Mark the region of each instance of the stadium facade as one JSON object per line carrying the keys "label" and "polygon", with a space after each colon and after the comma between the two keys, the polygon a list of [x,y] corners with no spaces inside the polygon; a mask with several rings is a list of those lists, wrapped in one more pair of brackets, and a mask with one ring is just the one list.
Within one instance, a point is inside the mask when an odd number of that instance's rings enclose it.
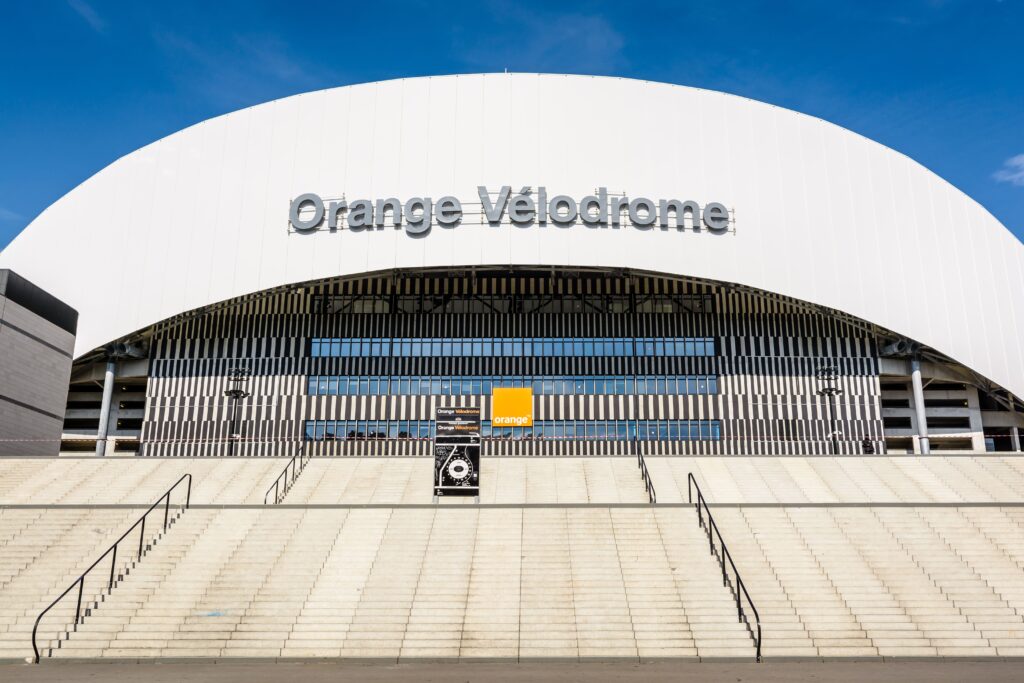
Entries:
{"label": "stadium facade", "polygon": [[[1020,450],[1024,417],[1024,246],[976,202],[905,156],[821,120],[744,98],[678,86],[629,80],[557,75],[499,74],[408,79],[334,89],[291,97],[212,119],[147,146],[110,165],[46,210],[0,255],[0,266],[12,268],[75,307],[80,313],[63,446],[156,455],[286,455],[302,447],[316,454],[427,454],[436,406],[481,406],[485,454],[612,455],[639,448],[650,454],[768,454]],[[494,387],[533,388],[533,426],[493,427],[488,413]]]}

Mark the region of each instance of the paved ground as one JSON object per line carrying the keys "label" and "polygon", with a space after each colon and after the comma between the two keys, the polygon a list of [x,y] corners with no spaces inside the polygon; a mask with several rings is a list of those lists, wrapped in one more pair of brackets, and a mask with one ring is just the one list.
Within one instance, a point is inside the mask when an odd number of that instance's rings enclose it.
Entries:
{"label": "paved ground", "polygon": [[641,664],[629,662],[588,663],[556,662],[511,664],[503,663],[448,664],[440,663],[406,664],[399,665],[345,662],[279,663],[90,663],[48,662],[41,665],[0,664],[0,680],[72,683],[80,681],[145,681],[149,683],[200,681],[252,683],[290,681],[309,683],[344,681],[403,683],[516,683],[586,681],[590,683],[621,682],[655,683],[661,681],[686,682],[709,681],[784,683],[792,681],[817,681],[833,683],[872,683],[886,681],[905,683],[939,683],[970,680],[997,683],[1021,680],[1024,661],[1001,661],[831,662],[701,663],[684,661]]}

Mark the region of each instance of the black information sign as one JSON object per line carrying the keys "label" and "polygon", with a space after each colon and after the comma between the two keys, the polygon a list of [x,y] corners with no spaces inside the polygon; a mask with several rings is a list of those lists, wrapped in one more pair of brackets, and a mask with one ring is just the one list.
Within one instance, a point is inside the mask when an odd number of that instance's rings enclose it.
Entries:
{"label": "black information sign", "polygon": [[434,495],[479,495],[480,429],[480,409],[468,407],[438,408],[436,410],[436,433],[434,443],[435,466],[434,487]]}

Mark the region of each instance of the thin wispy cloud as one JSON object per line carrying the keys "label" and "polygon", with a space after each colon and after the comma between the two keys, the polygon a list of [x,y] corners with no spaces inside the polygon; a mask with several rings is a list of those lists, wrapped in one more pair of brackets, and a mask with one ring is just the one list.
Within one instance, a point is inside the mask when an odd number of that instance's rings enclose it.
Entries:
{"label": "thin wispy cloud", "polygon": [[5,222],[14,222],[23,220],[23,216],[18,213],[3,207],[0,207],[0,221]]}
{"label": "thin wispy cloud", "polygon": [[101,34],[105,32],[107,26],[106,22],[102,19],[92,6],[83,0],[67,0],[68,6],[76,13],[96,32]]}
{"label": "thin wispy cloud", "polygon": [[993,174],[993,178],[998,182],[1011,184],[1015,186],[1019,186],[1024,187],[1024,154],[1018,154],[1004,161],[1003,166]]}
{"label": "thin wispy cloud", "polygon": [[307,63],[294,56],[285,43],[275,36],[262,34],[232,34],[216,41],[191,39],[179,33],[164,30],[154,35],[155,42],[164,54],[165,66],[170,76],[181,88],[198,94],[218,107],[234,107],[245,106],[293,93],[325,87],[341,82],[331,71]]}
{"label": "thin wispy cloud", "polygon": [[625,41],[621,34],[606,17],[598,14],[527,10],[501,1],[488,4],[494,22],[505,27],[504,35],[498,37],[488,32],[478,32],[479,38],[469,39],[464,30],[455,35],[457,55],[468,65],[474,68],[497,71],[502,69],[553,72],[559,71],[600,74],[612,73],[625,67],[624,49]]}

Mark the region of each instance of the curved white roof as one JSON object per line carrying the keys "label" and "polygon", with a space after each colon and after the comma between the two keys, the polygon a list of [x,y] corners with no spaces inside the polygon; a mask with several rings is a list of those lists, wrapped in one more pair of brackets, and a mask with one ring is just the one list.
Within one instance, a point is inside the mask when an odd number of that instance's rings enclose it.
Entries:
{"label": "curved white roof", "polygon": [[[686,87],[614,78],[526,74],[495,74],[407,79],[345,87],[289,97],[205,121],[134,152],[103,169],[43,212],[0,255],[0,266],[12,268],[81,311],[77,355],[175,314],[252,292],[295,282],[385,269],[492,264],[626,267],[738,283],[841,310],[926,344],[1024,397],[1024,246],[982,207],[910,158],[827,122],[749,99]],[[734,212],[736,231],[720,235],[669,230],[606,229],[464,225],[413,239],[402,230],[301,234],[288,231],[288,202],[304,192],[350,199],[454,195],[465,202],[476,201],[476,186],[546,186],[549,193],[582,198],[601,186],[636,196],[722,203]]]}

